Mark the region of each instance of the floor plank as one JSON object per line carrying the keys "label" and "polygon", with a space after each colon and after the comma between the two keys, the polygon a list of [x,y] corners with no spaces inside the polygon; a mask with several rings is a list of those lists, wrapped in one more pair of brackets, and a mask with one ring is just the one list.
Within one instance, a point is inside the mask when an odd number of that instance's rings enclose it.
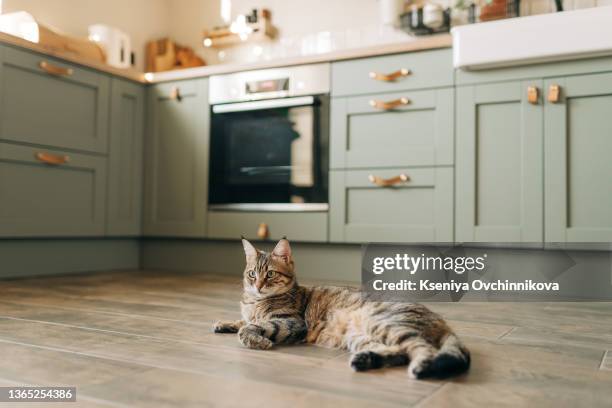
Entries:
{"label": "floor plank", "polygon": [[[97,358],[127,362],[145,367],[174,371],[187,374],[211,376],[222,378],[227,382],[256,381],[263,377],[272,383],[309,391],[313,389],[326,393],[360,398],[364,400],[377,401],[383,400],[391,404],[402,405],[413,404],[433,391],[438,385],[425,382],[413,382],[406,384],[407,379],[403,370],[389,371],[367,375],[351,372],[346,361],[330,360],[326,365],[322,360],[290,353],[249,350],[231,347],[212,347],[207,345],[180,343],[163,340],[49,324],[13,319],[0,319],[0,342],[4,340],[43,347],[50,347]],[[233,335],[221,336],[235,344],[236,340]],[[393,393],[401,384],[403,393]],[[46,334],[41,339],[40,333]]]}
{"label": "floor plank", "polygon": [[468,374],[446,381],[413,381],[408,379],[404,367],[360,373],[350,371],[347,352],[309,346],[279,347],[269,351],[248,350],[240,346],[235,335],[215,335],[209,330],[212,320],[239,318],[240,280],[234,277],[166,271],[116,272],[0,282],[0,384],[76,385],[82,398],[77,406],[143,406],[244,406],[401,407],[488,406],[609,406],[612,390],[612,345],[612,303],[437,303],[427,305],[445,317],[471,350],[473,365]]}

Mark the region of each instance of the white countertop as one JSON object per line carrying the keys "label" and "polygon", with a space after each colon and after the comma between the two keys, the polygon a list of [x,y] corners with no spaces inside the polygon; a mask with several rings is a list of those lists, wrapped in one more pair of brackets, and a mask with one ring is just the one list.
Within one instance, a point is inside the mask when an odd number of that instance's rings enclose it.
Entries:
{"label": "white countertop", "polygon": [[29,41],[4,33],[0,33],[0,43],[12,45],[38,52],[123,78],[142,83],[154,83],[202,77],[219,74],[277,67],[327,62],[359,58],[452,47],[452,39],[450,34],[443,34],[416,38],[410,41],[336,51],[328,53],[249,63],[222,64],[154,73],[146,73],[131,69],[116,68],[101,62],[80,57],[74,54],[59,52]]}

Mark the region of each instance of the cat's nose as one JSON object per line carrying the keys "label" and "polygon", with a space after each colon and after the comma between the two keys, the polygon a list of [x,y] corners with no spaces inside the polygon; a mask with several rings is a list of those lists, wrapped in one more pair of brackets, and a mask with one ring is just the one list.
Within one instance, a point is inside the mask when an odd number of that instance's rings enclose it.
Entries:
{"label": "cat's nose", "polygon": [[261,288],[263,287],[264,283],[264,282],[262,279],[261,281],[257,281],[255,286],[256,286],[257,291],[260,292],[261,292]]}

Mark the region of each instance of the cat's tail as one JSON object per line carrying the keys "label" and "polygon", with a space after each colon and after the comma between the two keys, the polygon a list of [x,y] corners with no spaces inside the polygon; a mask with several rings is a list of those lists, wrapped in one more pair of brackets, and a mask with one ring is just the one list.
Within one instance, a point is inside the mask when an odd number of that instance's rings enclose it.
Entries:
{"label": "cat's tail", "polygon": [[469,369],[471,359],[469,350],[463,345],[454,333],[450,333],[443,341],[438,351],[431,360],[418,375],[418,378],[432,377],[437,378],[444,378],[465,372]]}

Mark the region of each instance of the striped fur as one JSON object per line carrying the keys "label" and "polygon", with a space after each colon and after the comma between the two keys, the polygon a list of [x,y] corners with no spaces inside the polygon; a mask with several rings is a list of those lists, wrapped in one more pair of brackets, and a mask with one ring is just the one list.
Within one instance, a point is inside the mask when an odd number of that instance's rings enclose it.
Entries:
{"label": "striped fur", "polygon": [[216,333],[238,333],[239,340],[244,346],[255,349],[269,349],[275,344],[290,344],[304,341],[321,346],[348,349],[351,353],[350,365],[354,370],[360,371],[390,366],[407,365],[410,378],[445,377],[466,371],[470,364],[470,354],[441,317],[420,304],[367,301],[357,289],[345,287],[306,287],[298,285],[295,274],[290,245],[286,239],[282,239],[271,253],[256,250],[249,242],[243,239],[246,261],[243,283],[244,289],[241,305],[243,321],[215,322],[213,329]]}

